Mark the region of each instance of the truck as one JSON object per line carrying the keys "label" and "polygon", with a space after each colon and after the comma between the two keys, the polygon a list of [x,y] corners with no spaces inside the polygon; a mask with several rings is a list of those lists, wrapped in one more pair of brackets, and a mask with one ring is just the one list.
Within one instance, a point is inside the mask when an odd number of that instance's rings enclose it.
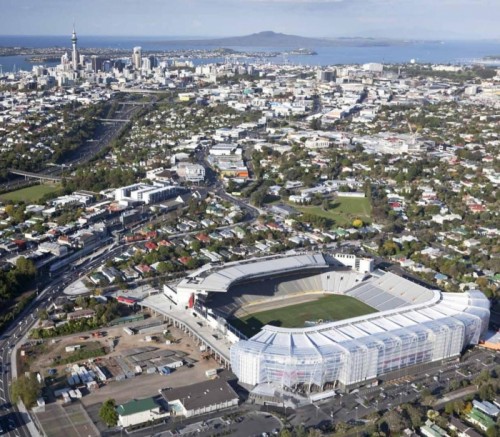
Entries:
{"label": "truck", "polygon": [[125,327],[124,326],[123,330],[126,334],[131,335],[135,335],[135,333],[131,328]]}
{"label": "truck", "polygon": [[212,379],[216,377],[218,372],[218,369],[214,368],[206,371],[205,374],[208,379]]}

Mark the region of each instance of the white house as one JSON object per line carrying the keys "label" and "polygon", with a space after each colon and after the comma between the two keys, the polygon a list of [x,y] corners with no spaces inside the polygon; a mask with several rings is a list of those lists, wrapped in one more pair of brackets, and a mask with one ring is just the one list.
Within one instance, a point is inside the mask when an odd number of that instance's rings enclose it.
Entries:
{"label": "white house", "polygon": [[165,411],[157,404],[153,398],[145,398],[147,399],[135,400],[135,399],[124,404],[119,405],[116,409],[119,416],[118,423],[121,426],[125,428],[136,425],[160,419],[169,415],[169,413]]}

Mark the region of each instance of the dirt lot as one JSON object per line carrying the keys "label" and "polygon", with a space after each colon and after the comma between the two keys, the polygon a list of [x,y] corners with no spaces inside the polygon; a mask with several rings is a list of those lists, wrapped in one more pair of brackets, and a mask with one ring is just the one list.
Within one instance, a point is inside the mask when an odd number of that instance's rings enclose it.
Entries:
{"label": "dirt lot", "polygon": [[169,387],[175,388],[193,384],[206,380],[205,371],[209,369],[218,367],[218,363],[211,359],[210,360],[197,363],[191,368],[184,366],[176,370],[169,375],[165,376],[156,373],[151,375],[144,374],[139,375],[134,378],[121,381],[113,381],[94,392],[82,398],[82,402],[86,407],[97,403],[101,403],[110,398],[115,399],[117,404],[123,403],[132,399],[138,399],[158,395],[158,390],[162,388]]}
{"label": "dirt lot", "polygon": [[[58,356],[64,357],[68,355],[65,351],[65,346],[78,344],[83,345],[98,342],[108,350],[113,350],[104,360],[110,357],[119,356],[125,351],[129,349],[147,346],[152,346],[162,350],[181,351],[187,353],[187,357],[196,361],[194,367],[190,368],[184,366],[177,369],[167,376],[156,374],[149,375],[145,374],[139,375],[134,378],[121,381],[111,381],[96,391],[85,396],[82,400],[85,406],[100,403],[109,398],[114,398],[118,404],[134,398],[139,398],[157,395],[159,388],[170,387],[177,387],[196,383],[205,380],[205,370],[220,367],[213,359],[204,359],[197,345],[193,339],[172,326],[168,328],[171,335],[177,341],[167,346],[164,342],[145,342],[145,335],[128,335],[123,330],[124,325],[118,327],[101,329],[107,333],[104,338],[92,338],[89,332],[58,338],[56,343],[52,343],[51,339],[45,341],[44,346],[33,348],[39,353],[30,357],[30,370],[40,372],[46,376],[48,369],[56,368],[60,377],[66,375],[66,365],[53,366],[53,359]],[[153,319],[148,319],[149,324]]]}
{"label": "dirt lot", "polygon": [[[180,339],[180,342],[167,345],[163,342],[146,342],[143,335],[138,335],[130,336],[123,331],[123,327],[127,325],[123,325],[119,327],[104,328],[99,331],[107,333],[103,338],[93,338],[90,332],[75,334],[70,336],[60,337],[44,340],[43,348],[35,348],[36,358],[30,365],[30,370],[34,372],[43,372],[51,368],[57,368],[59,372],[64,372],[66,366],[64,365],[57,367],[52,365],[54,358],[58,356],[64,357],[68,355],[65,351],[65,346],[80,344],[83,348],[87,344],[93,344],[97,341],[108,350],[111,350],[109,356],[121,355],[122,351],[132,348],[144,346],[152,346],[164,349],[179,350],[185,352],[192,358],[199,360],[201,357],[195,344],[188,338],[183,336],[182,332],[174,328],[169,328],[172,335],[175,339]],[[146,323],[150,323],[156,319],[148,319]]]}

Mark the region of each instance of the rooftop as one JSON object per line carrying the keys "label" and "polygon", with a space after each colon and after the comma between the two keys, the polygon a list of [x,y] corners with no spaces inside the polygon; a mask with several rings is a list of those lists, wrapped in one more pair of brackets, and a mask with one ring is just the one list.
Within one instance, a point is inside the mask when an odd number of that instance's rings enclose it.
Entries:
{"label": "rooftop", "polygon": [[207,381],[166,391],[162,391],[162,395],[167,401],[172,402],[178,400],[182,402],[186,410],[192,410],[197,409],[238,399],[238,395],[229,384],[223,373],[219,378]]}
{"label": "rooftop", "polygon": [[124,404],[122,404],[117,407],[117,411],[120,416],[126,416],[152,410],[159,407],[159,406],[152,397],[138,400],[134,399]]}

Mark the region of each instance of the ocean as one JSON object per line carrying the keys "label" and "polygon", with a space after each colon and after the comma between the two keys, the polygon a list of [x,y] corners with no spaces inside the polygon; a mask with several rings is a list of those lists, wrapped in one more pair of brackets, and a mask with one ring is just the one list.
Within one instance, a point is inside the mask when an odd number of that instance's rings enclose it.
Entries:
{"label": "ocean", "polygon": [[[291,64],[322,66],[340,64],[360,64],[370,62],[393,63],[406,63],[413,59],[418,63],[466,64],[490,55],[500,55],[500,41],[481,41],[472,41],[417,42],[405,45],[366,47],[321,47],[316,49],[317,55],[288,55],[269,59],[270,62],[279,63],[287,62]],[[186,39],[186,37],[170,36],[161,37],[85,36],[78,36],[78,46],[88,48],[114,48],[130,50],[135,46],[140,46],[145,50],[152,50],[156,51],[186,49],[207,49],[205,45],[169,44],[168,41]],[[9,47],[67,47],[69,52],[71,48],[70,36],[0,36],[0,46]],[[26,61],[25,56],[2,56],[0,62],[4,73],[10,72],[14,69],[31,70],[33,64]],[[235,50],[251,52],[283,52],[284,48],[240,47],[227,47]],[[219,58],[195,60],[195,64],[224,61]],[[58,62],[45,64],[52,67]],[[294,50],[299,47],[289,47]]]}

